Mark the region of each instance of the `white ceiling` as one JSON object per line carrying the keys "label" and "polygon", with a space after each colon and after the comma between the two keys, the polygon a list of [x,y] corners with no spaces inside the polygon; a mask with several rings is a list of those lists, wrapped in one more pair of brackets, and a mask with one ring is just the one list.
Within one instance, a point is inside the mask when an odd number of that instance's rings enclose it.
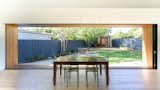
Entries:
{"label": "white ceiling", "polygon": [[0,23],[19,23],[21,24],[26,23],[139,23],[155,23],[160,22],[160,0],[0,0]]}
{"label": "white ceiling", "polygon": [[17,23],[21,24],[28,23],[37,23],[35,24],[44,23],[111,23],[136,23],[134,24],[142,23],[156,23],[160,22],[160,9],[158,8],[33,8],[21,9],[23,8],[16,9],[12,8],[10,9],[0,10],[0,22],[5,23]]}
{"label": "white ceiling", "polygon": [[160,0],[0,0],[0,8],[159,8],[160,6]]}

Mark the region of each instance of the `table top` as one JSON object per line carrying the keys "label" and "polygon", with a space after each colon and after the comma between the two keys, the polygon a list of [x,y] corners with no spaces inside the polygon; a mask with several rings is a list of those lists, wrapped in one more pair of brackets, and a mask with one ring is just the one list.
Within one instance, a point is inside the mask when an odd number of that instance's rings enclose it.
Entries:
{"label": "table top", "polygon": [[107,62],[109,61],[105,58],[101,56],[99,56],[95,53],[89,53],[87,54],[75,54],[63,56],[58,57],[54,62]]}

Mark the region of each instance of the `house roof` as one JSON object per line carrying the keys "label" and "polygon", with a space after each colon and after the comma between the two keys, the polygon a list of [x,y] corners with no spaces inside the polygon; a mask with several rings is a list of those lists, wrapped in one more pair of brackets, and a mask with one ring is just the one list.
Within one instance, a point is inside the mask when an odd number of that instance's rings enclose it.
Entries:
{"label": "house roof", "polygon": [[46,35],[51,36],[53,35],[49,33],[45,33],[35,32],[27,30],[19,30],[20,33],[26,33],[35,34]]}

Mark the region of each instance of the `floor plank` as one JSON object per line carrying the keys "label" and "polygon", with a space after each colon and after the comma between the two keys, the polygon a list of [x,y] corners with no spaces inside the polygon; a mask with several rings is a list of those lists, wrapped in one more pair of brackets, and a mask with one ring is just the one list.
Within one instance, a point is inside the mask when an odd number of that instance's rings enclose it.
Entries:
{"label": "floor plank", "polygon": [[105,80],[104,71],[102,72],[102,76],[100,77],[99,86],[98,88],[96,82],[94,79],[92,73],[89,74],[89,86],[87,89],[85,82],[85,71],[83,70],[80,71],[80,86],[81,87],[77,88],[76,79],[76,75],[74,72],[72,75],[72,79],[70,83],[68,89],[65,82],[64,84],[64,80],[63,77],[59,76],[59,73],[57,73],[57,85],[55,86],[53,86],[52,79],[52,71],[51,69],[41,70],[35,70],[29,69],[31,70],[10,70],[0,71],[0,90],[160,90],[160,72],[159,70],[145,69],[111,69],[110,72],[110,82],[109,86],[106,86],[105,84]]}

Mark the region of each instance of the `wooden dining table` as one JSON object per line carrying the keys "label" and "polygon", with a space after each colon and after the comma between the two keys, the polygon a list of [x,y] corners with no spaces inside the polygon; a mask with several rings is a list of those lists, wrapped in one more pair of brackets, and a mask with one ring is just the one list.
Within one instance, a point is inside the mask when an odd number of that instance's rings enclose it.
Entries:
{"label": "wooden dining table", "polygon": [[57,70],[57,66],[60,66],[60,76],[62,72],[62,66],[65,65],[99,65],[100,67],[100,74],[102,74],[102,65],[106,66],[105,67],[106,84],[107,85],[109,85],[109,64],[108,59],[107,61],[104,57],[93,55],[88,55],[88,54],[86,55],[82,54],[84,55],[80,54],[75,54],[77,55],[72,55],[62,56],[58,57],[55,61],[54,59],[53,66],[53,84],[56,85],[56,80]]}

